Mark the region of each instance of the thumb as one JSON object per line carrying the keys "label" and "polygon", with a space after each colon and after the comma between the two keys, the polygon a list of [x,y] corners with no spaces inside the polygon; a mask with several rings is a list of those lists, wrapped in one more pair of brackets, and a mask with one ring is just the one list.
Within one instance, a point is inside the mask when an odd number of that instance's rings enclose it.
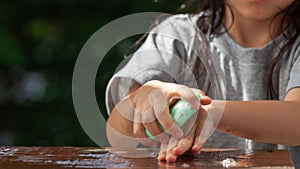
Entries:
{"label": "thumb", "polygon": [[212,99],[210,97],[206,96],[202,96],[200,100],[201,105],[207,105],[211,103],[212,101]]}

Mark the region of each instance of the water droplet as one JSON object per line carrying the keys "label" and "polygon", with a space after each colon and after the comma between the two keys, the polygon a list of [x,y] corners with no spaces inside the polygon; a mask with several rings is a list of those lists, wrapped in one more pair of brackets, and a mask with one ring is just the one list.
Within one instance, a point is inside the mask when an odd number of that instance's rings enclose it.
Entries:
{"label": "water droplet", "polygon": [[236,165],[236,161],[232,158],[226,158],[226,159],[222,161],[222,163],[223,167],[228,168],[228,167]]}
{"label": "water droplet", "polygon": [[190,168],[191,166],[189,164],[185,163],[180,166],[182,168]]}
{"label": "water droplet", "polygon": [[151,152],[149,155],[149,157],[153,157],[153,158],[157,156],[158,155],[154,152]]}

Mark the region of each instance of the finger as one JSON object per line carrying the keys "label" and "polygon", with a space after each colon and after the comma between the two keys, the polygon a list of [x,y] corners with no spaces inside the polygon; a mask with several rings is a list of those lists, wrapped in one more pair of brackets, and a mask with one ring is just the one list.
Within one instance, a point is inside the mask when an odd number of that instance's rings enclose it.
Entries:
{"label": "finger", "polygon": [[201,105],[207,105],[211,103],[212,101],[212,99],[210,97],[206,96],[202,96],[200,100]]}
{"label": "finger", "polygon": [[134,137],[142,144],[146,146],[157,147],[158,143],[148,138],[147,137],[145,133],[145,129],[142,123],[139,123],[139,122],[141,118],[141,114],[137,112],[137,113],[134,114],[133,132]]}
{"label": "finger", "polygon": [[181,128],[184,134],[184,136],[188,135],[190,132],[194,132],[195,134],[195,128],[193,131],[193,126],[196,125],[197,125],[197,120],[198,112],[196,113],[194,113],[186,122]]}
{"label": "finger", "polygon": [[195,155],[199,154],[200,153],[202,148],[204,145],[204,143],[196,143],[192,146],[191,151],[191,153]]}
{"label": "finger", "polygon": [[146,123],[143,124],[144,126],[150,133],[155,139],[163,144],[167,144],[169,140],[169,137],[164,133],[163,132],[158,125],[156,121],[152,121],[154,122]]}
{"label": "finger", "polygon": [[153,91],[149,96],[150,102],[153,108],[154,113],[157,119],[163,128],[170,134],[179,139],[180,138],[183,136],[183,132],[182,131],[175,123],[171,115],[170,116],[169,108],[166,97],[160,92],[158,91]]}
{"label": "finger", "polygon": [[[155,121],[156,117],[155,116],[152,108],[147,108],[149,109],[145,112],[141,113],[142,120],[143,122],[144,128],[148,130],[148,131],[155,139],[163,144],[167,144],[169,139],[169,138],[162,130],[159,126],[156,120]],[[155,120],[152,120],[153,119]]]}
{"label": "finger", "polygon": [[168,98],[174,99],[175,98],[180,99],[180,98],[184,100],[189,103],[192,107],[193,109],[198,110],[200,106],[200,104],[199,100],[196,95],[191,88],[188,88],[187,86],[175,84],[170,84],[170,87],[168,87],[169,91],[168,94]]}
{"label": "finger", "polygon": [[166,158],[165,158],[167,163],[169,163],[176,162],[177,158],[179,157],[175,155],[171,152],[168,152],[167,150]]}
{"label": "finger", "polygon": [[207,105],[211,103],[212,101],[210,97],[206,96],[206,95],[203,91],[198,89],[192,88],[193,92],[196,93],[200,93],[201,97],[200,100],[201,105]]}
{"label": "finger", "polygon": [[153,111],[152,105],[150,103],[149,104],[150,100],[147,101],[143,100],[139,100],[136,106],[137,108],[136,107],[136,112],[141,114],[141,121],[139,122],[143,123],[147,123],[152,122],[156,120],[156,117]]}
{"label": "finger", "polygon": [[114,109],[115,111],[116,109],[119,113],[120,114],[127,119],[131,121],[133,121],[135,108],[134,107],[133,102],[131,102],[130,98],[127,96],[118,103],[116,105]]}
{"label": "finger", "polygon": [[159,116],[157,116],[157,118],[161,125],[167,132],[173,136],[178,139],[182,138],[184,134],[181,128],[176,125],[172,117],[169,112],[169,110],[168,108],[164,110],[164,113],[159,113],[155,112],[155,114],[162,114]]}
{"label": "finger", "polygon": [[173,155],[177,156],[181,155],[189,150],[192,146],[194,142],[194,137],[196,126],[197,125],[193,125],[192,129],[190,131],[185,137],[180,140],[178,144],[173,150]]}
{"label": "finger", "polygon": [[194,141],[194,137],[197,124],[197,119],[198,113],[196,113],[182,126],[183,132],[188,134],[187,135],[179,141],[178,145],[175,147],[173,151],[174,155],[180,155],[186,152],[190,149],[191,149],[192,145]]}
{"label": "finger", "polygon": [[[135,134],[138,132],[135,131],[134,134],[137,140],[137,141],[146,146],[155,147],[159,146],[158,145],[158,142],[154,141],[149,138],[148,139],[144,131],[143,125],[139,123],[138,122],[136,126],[133,127],[136,127],[139,131],[141,128],[143,132],[139,132],[139,134]],[[135,130],[137,129],[133,129]]]}
{"label": "finger", "polygon": [[175,162],[177,159],[179,157],[173,154],[173,150],[178,144],[179,140],[174,137],[171,137],[171,138],[168,144],[166,154],[166,158],[165,156],[166,162],[170,163],[173,162]]}
{"label": "finger", "polygon": [[[200,134],[195,134],[194,143],[191,149],[192,154],[199,154],[199,153],[205,142],[201,137],[200,139]],[[196,129],[196,133],[201,133],[201,131],[200,131],[201,129]]]}
{"label": "finger", "polygon": [[156,158],[160,161],[165,161],[166,160],[166,156],[167,144],[161,144],[160,149],[160,153],[159,151],[158,158]]}
{"label": "finger", "polygon": [[182,99],[189,103],[193,108],[193,109],[198,110],[200,107],[201,106],[198,98],[196,94],[197,93],[198,95],[197,91],[193,91],[192,89],[187,87],[188,86],[180,85],[179,84],[179,88],[180,94]]}
{"label": "finger", "polygon": [[196,132],[195,130],[194,144],[192,148],[191,147],[191,152],[194,154],[198,154],[203,146],[208,137],[206,132],[210,129],[205,128],[207,116],[205,112],[204,111],[200,111],[198,114],[197,123]]}

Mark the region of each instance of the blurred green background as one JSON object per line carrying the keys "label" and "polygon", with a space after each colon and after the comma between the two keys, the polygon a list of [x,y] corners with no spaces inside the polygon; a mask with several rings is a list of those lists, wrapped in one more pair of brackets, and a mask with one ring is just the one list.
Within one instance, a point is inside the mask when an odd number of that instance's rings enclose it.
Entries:
{"label": "blurred green background", "polygon": [[[132,13],[154,11],[158,12],[173,13],[185,1],[181,0],[89,0],[82,1],[76,0],[29,0],[23,1],[15,0],[9,1],[0,0],[0,7],[0,120],[0,145],[45,145],[96,146],[83,131],[77,119],[72,102],[72,75],[75,62],[82,47],[89,37],[102,26],[118,18]],[[97,97],[100,109],[104,112],[104,93],[105,87],[115,68],[122,59],[123,55],[138,37],[134,37],[125,40],[117,45],[107,54],[98,71],[97,80]]]}

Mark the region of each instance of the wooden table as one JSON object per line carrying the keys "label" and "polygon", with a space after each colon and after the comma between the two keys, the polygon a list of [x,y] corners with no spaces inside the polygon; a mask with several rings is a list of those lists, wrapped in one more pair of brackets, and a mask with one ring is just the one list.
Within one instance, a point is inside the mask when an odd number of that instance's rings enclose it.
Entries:
{"label": "wooden table", "polygon": [[226,149],[204,149],[197,157],[185,156],[181,156],[176,163],[172,163],[158,162],[156,158],[157,149],[148,149],[144,148],[134,149],[105,149],[86,147],[16,147],[0,146],[0,169],[40,169],[75,168],[182,168],[261,168],[293,168],[288,152],[284,150],[267,151],[263,150],[259,150],[249,153],[242,150]]}

